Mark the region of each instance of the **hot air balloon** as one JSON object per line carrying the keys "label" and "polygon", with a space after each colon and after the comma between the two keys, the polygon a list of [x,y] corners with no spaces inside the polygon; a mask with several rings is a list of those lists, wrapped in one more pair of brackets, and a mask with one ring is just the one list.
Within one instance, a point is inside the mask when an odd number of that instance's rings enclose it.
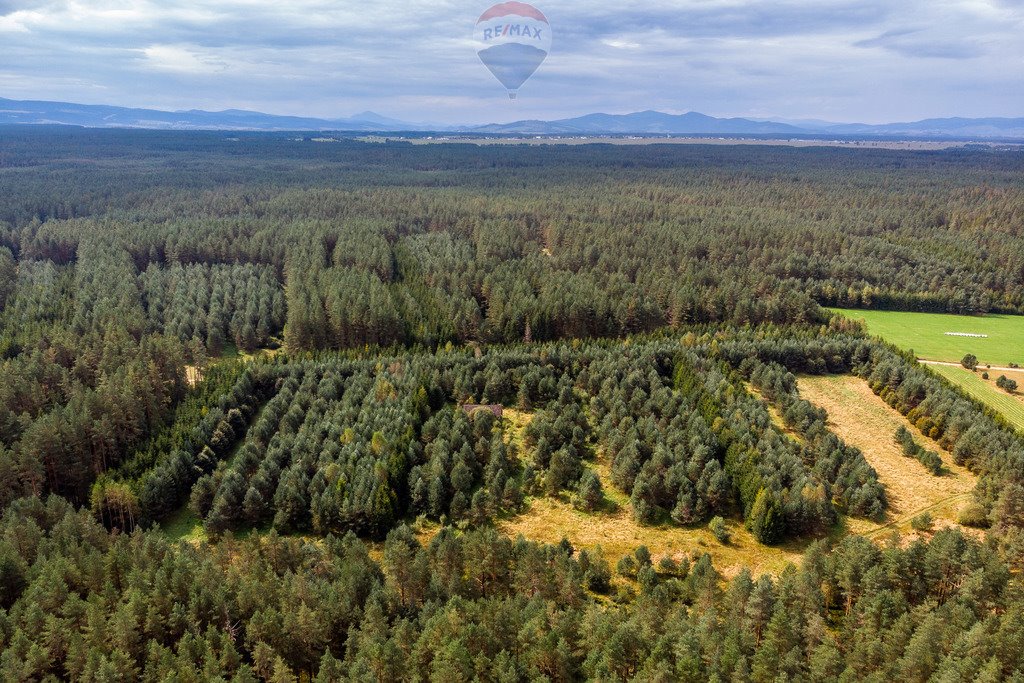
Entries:
{"label": "hot air balloon", "polygon": [[543,13],[527,3],[513,1],[496,4],[482,14],[475,27],[475,36],[478,47],[478,56],[484,64],[508,91],[509,99],[515,99],[519,88],[529,79],[545,59],[551,47],[551,33],[549,24]]}

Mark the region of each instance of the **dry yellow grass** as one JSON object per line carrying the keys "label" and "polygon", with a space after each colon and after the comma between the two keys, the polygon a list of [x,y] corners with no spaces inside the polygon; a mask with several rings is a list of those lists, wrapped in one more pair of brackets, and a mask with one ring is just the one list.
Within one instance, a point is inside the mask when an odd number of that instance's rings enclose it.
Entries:
{"label": "dry yellow grass", "polygon": [[507,407],[503,409],[502,420],[502,426],[504,430],[506,443],[514,446],[514,451],[513,455],[520,455],[523,451],[523,432],[533,418],[533,413]]}
{"label": "dry yellow grass", "polygon": [[686,528],[668,525],[642,526],[632,519],[628,506],[594,513],[582,513],[566,501],[547,498],[530,499],[526,512],[511,519],[500,521],[497,528],[513,538],[521,534],[527,539],[548,543],[557,543],[566,537],[576,548],[591,548],[600,545],[605,556],[613,566],[623,556],[631,553],[642,544],[648,548],[656,562],[666,555],[678,560],[696,551],[710,553],[716,568],[727,577],[731,577],[747,566],[755,576],[765,573],[778,574],[788,563],[798,564],[807,545],[807,541],[790,543],[779,547],[766,547],[757,543],[748,531],[737,521],[726,521],[733,538],[728,545],[721,545],[706,528]]}
{"label": "dry yellow grass", "polygon": [[785,434],[797,442],[804,443],[803,436],[786,425],[782,415],[776,406],[771,402],[767,400],[761,391],[748,382],[745,382],[744,385],[748,392],[760,400],[765,406],[773,423],[779,431]]}
{"label": "dry yellow grass", "polygon": [[[640,545],[646,546],[656,562],[666,555],[678,560],[695,552],[709,552],[717,569],[730,578],[746,566],[756,575],[764,573],[778,574],[789,563],[797,564],[810,541],[793,542],[775,548],[760,545],[739,521],[726,520],[732,537],[728,545],[720,544],[706,527],[698,528],[681,527],[670,524],[643,527],[633,519],[628,496],[611,485],[610,465],[600,452],[596,461],[587,464],[600,478],[605,492],[606,504],[603,509],[590,513],[577,510],[569,501],[566,495],[559,499],[541,497],[528,499],[524,513],[497,522],[498,529],[513,538],[521,534],[527,539],[547,543],[558,543],[565,537],[577,548],[592,548],[599,545],[613,567],[621,557],[632,553]],[[530,414],[518,413],[523,418],[522,427],[529,422]]]}
{"label": "dry yellow grass", "polygon": [[[872,392],[866,381],[854,375],[799,377],[799,392],[805,398],[828,411],[828,427],[847,443],[860,449],[878,473],[880,482],[884,485],[889,502],[887,518],[880,524],[859,520],[849,520],[849,531],[870,536],[879,536],[893,529],[910,534],[910,519],[926,511],[934,517],[937,527],[954,524],[960,511],[969,501],[977,479],[968,470],[955,464],[950,456],[934,441],[923,436],[907,422],[905,418]],[[904,456],[892,437],[900,425],[910,428],[917,442],[940,454],[947,472],[941,476],[933,476],[915,459]]]}
{"label": "dry yellow grass", "polygon": [[193,387],[201,381],[203,376],[202,371],[198,366],[192,365],[185,365],[185,380],[189,387]]}

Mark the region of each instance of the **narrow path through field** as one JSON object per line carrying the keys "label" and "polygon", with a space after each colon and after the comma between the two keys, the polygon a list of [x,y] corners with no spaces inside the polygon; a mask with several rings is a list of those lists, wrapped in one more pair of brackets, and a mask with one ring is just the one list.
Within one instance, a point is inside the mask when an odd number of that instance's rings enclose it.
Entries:
{"label": "narrow path through field", "polygon": [[[799,389],[804,398],[824,408],[829,414],[828,426],[844,441],[859,448],[878,473],[880,482],[885,485],[890,510],[882,524],[859,520],[850,520],[851,532],[873,536],[890,529],[904,529],[912,518],[924,512],[930,512],[939,525],[954,524],[962,508],[969,500],[977,479],[968,470],[955,464],[950,456],[934,441],[924,437],[906,421],[904,417],[872,392],[866,381],[852,375],[803,377],[799,378]],[[941,476],[933,476],[915,459],[904,456],[893,436],[899,426],[907,426],[920,444],[940,454],[947,472]]]}
{"label": "narrow path through field", "polygon": [[910,523],[913,518],[926,512],[932,513],[934,517],[938,516],[949,520],[950,514],[938,515],[934,513],[949,511],[939,509],[948,506],[953,506],[957,511],[961,508],[960,504],[969,501],[971,497],[971,493],[962,493],[953,495],[925,508],[915,510],[910,514],[891,521],[861,534],[869,538],[877,538],[887,531],[898,529]]}
{"label": "narrow path through field", "polygon": [[[979,371],[985,371],[990,372],[994,371],[1005,372],[1024,372],[1021,368],[1014,368],[999,366],[991,366],[979,365]],[[961,363],[929,360],[918,358],[918,362],[925,365],[935,365],[951,367],[963,367]]]}

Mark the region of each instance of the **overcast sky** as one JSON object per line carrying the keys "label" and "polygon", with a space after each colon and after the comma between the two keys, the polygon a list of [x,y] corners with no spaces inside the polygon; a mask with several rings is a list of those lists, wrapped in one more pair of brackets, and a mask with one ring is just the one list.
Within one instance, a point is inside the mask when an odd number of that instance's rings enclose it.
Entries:
{"label": "overcast sky", "polygon": [[57,100],[172,109],[242,109],[337,118],[368,110],[414,122],[477,123],[570,116],[599,111],[618,113],[649,109],[680,113],[693,110],[719,116],[807,118],[878,123],[941,116],[1024,116],[1024,0],[620,0],[616,1],[542,0],[532,3],[547,15],[554,33],[552,53],[513,103],[476,57],[472,31],[477,18],[491,3],[460,0],[349,1],[339,0],[0,0],[0,98]]}

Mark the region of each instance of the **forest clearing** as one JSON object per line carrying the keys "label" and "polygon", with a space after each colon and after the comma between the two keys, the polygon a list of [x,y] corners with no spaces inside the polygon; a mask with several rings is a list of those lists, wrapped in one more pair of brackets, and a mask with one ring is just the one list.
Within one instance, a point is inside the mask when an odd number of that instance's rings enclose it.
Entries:
{"label": "forest clearing", "polygon": [[[758,575],[765,572],[777,575],[788,564],[799,562],[806,541],[797,541],[773,548],[762,546],[741,523],[735,520],[727,521],[729,540],[723,544],[707,527],[681,527],[670,522],[640,524],[630,513],[630,497],[614,487],[610,464],[606,455],[598,448],[593,459],[583,464],[600,478],[604,494],[603,504],[593,510],[582,510],[572,504],[570,496],[529,498],[521,512],[497,522],[497,528],[512,538],[521,535],[531,540],[554,544],[566,539],[576,547],[590,549],[600,548],[603,554],[613,565],[623,557],[631,554],[640,546],[645,546],[656,563],[664,557],[678,562],[690,557],[694,552],[708,553],[725,577],[730,578],[745,567]],[[520,433],[532,416],[518,411],[510,411],[514,422],[512,441],[520,448],[520,457],[529,460],[529,453],[524,452]]]}
{"label": "forest clearing", "polygon": [[958,363],[967,354],[974,354],[982,365],[1008,366],[1012,363],[1024,364],[1024,316],[992,314],[980,315],[957,315],[877,310],[833,309],[838,313],[852,319],[865,321],[868,333],[879,336],[901,348],[912,351],[921,359]]}
{"label": "forest clearing", "polygon": [[855,521],[849,523],[852,532],[877,537],[879,529],[911,533],[910,520],[922,512],[930,512],[940,527],[957,523],[961,509],[969,503],[969,494],[977,483],[976,477],[969,471],[953,462],[952,457],[935,441],[919,433],[914,435],[915,440],[940,455],[945,472],[938,476],[931,474],[918,462],[902,453],[892,437],[900,426],[914,428],[903,416],[874,394],[863,379],[848,375],[799,377],[800,394],[829,412],[828,425],[844,440],[863,451],[867,460],[879,474],[879,480],[885,488],[889,506],[885,518],[878,523]]}

